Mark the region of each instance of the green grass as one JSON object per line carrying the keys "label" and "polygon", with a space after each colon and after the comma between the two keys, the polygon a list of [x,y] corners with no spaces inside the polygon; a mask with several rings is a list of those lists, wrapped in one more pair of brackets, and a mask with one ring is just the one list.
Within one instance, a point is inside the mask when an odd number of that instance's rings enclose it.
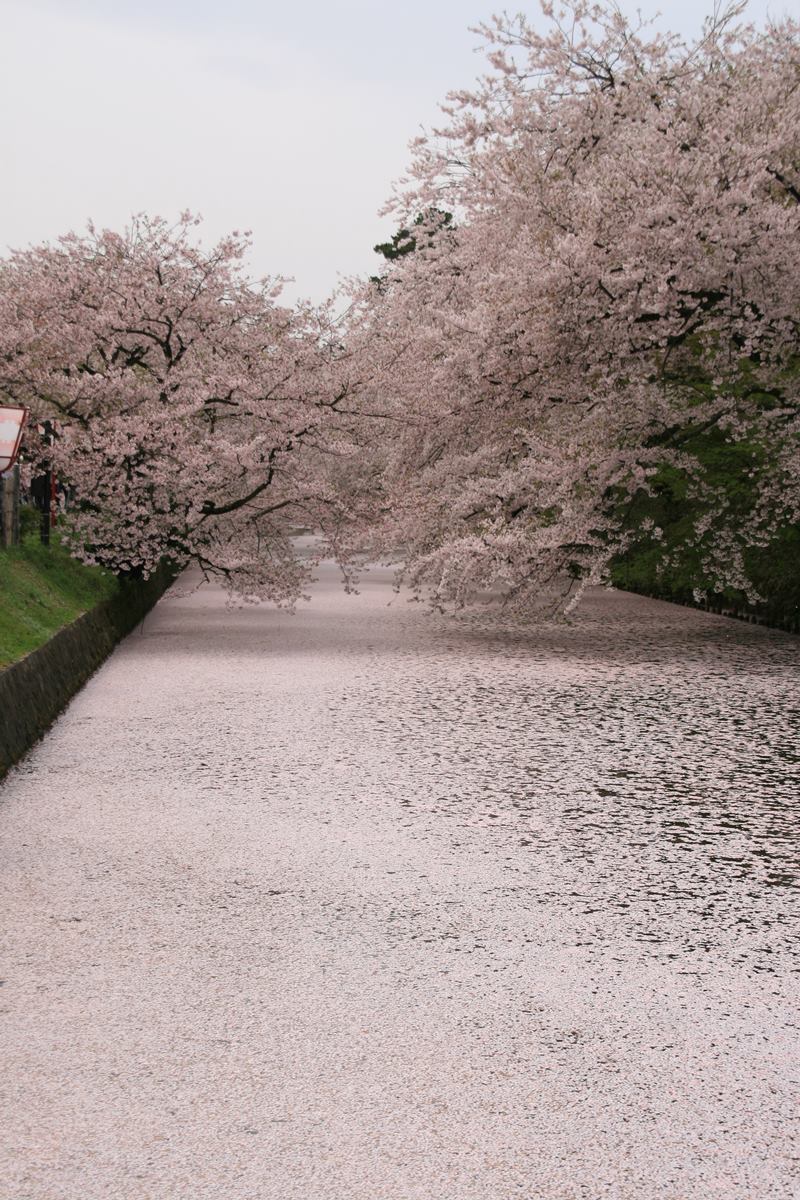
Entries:
{"label": "green grass", "polygon": [[117,578],[101,569],[86,566],[71,557],[59,542],[55,530],[49,547],[42,545],[37,533],[28,534],[22,545],[0,550],[0,669],[9,665],[46,642],[53,634],[101,601],[115,595],[119,588]]}

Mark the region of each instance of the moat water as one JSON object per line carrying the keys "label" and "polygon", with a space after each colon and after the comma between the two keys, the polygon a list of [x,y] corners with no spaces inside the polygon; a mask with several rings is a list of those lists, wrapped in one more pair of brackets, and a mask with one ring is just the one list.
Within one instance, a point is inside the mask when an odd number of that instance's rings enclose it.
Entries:
{"label": "moat water", "polygon": [[788,1200],[800,1191],[798,1095],[800,711],[800,639],[621,593],[593,592],[569,623],[521,629],[494,613],[442,619],[393,594],[387,571],[368,572],[357,596],[344,596],[331,566],[321,567],[312,602],[293,615],[269,609],[230,610],[214,588],[162,602],[96,675],[45,739],[0,787],[0,827],[6,916],[3,1096],[7,1192],[17,1200],[92,1200],[146,1196],[225,1200],[579,1200]]}

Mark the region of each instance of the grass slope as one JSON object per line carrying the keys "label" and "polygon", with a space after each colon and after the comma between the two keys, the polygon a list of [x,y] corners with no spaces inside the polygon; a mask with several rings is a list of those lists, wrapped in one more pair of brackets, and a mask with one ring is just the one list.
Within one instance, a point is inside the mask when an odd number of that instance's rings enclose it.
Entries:
{"label": "grass slope", "polygon": [[115,577],[97,568],[89,568],[72,558],[54,535],[49,547],[40,544],[38,533],[28,534],[22,545],[0,550],[0,670],[42,645],[61,628],[103,600],[115,594],[119,586]]}

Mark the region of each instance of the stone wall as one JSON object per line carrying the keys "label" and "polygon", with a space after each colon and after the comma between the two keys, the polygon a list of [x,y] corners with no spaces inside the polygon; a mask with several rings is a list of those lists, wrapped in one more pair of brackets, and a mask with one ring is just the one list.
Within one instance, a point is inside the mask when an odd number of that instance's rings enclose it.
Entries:
{"label": "stone wall", "polygon": [[762,611],[736,606],[725,600],[723,596],[716,595],[707,600],[696,601],[687,593],[654,586],[639,586],[632,581],[614,583],[622,591],[627,591],[654,599],[693,608],[749,623],[756,624],[794,634],[800,634],[800,611],[797,607],[791,608],[787,605],[771,605],[767,602],[761,606]]}
{"label": "stone wall", "polygon": [[0,778],[42,736],[72,697],[109,655],[117,643],[137,625],[157,601],[175,577],[172,567],[163,566],[147,581],[122,580],[119,594],[95,607],[61,630],[42,646],[11,666],[0,671]]}

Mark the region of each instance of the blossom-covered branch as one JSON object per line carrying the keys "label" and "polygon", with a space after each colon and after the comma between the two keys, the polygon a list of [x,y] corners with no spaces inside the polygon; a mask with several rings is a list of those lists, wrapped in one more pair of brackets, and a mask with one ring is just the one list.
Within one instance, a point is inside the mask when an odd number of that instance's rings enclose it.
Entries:
{"label": "blossom-covered branch", "polygon": [[[705,502],[693,536],[710,582],[748,588],[743,556],[748,546],[766,544],[780,526],[800,519],[800,468],[798,410],[800,302],[800,25],[787,20],[760,33],[737,25],[737,7],[709,23],[694,46],[631,26],[618,9],[575,2],[558,12],[546,4],[550,27],[544,34],[524,19],[497,18],[481,31],[489,43],[490,72],[475,91],[450,95],[443,129],[417,141],[411,174],[390,208],[403,228],[412,228],[413,213],[453,212],[453,225],[430,228],[414,250],[389,264],[378,287],[365,287],[351,337],[370,366],[364,406],[404,416],[403,424],[387,423],[382,460],[383,502],[370,534],[385,551],[405,555],[411,580],[432,589],[434,600],[460,602],[480,588],[497,586],[526,605],[553,578],[569,592],[607,577],[609,561],[642,532],[625,523],[626,499],[651,486],[665,463],[682,472]],[[698,429],[748,448],[747,502],[734,510],[686,447]]]}
{"label": "blossom-covered branch", "polygon": [[165,554],[180,563],[196,561],[239,594],[284,601],[301,592],[307,570],[294,557],[287,537],[292,524],[324,526],[330,516],[330,498],[321,465],[327,440],[343,437],[336,411],[349,391],[342,356],[326,309],[280,307],[276,280],[253,286],[241,271],[248,238],[236,234],[205,252],[192,241],[195,222],[187,213],[176,226],[139,216],[123,236],[106,230],[64,237],[56,244],[15,253],[0,266],[0,391],[30,406],[38,420],[56,419],[57,435],[51,445],[37,441],[34,422],[27,442],[30,460],[49,463],[75,490],[77,501],[67,529],[80,556],[118,571],[150,573]]}

